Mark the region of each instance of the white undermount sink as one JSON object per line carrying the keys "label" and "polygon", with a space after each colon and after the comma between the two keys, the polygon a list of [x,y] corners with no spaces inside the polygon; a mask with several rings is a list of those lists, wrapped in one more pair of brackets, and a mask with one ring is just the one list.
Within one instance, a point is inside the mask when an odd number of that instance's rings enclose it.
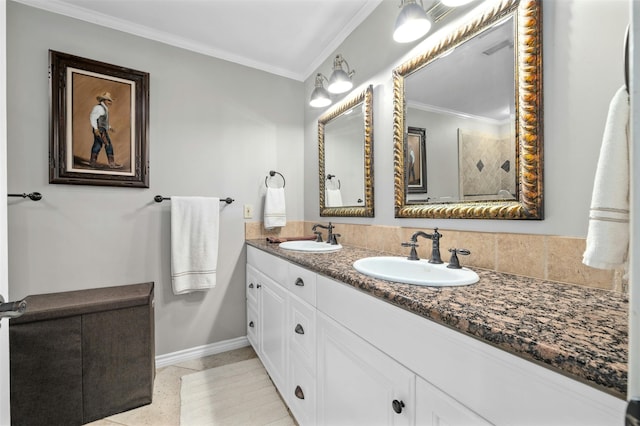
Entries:
{"label": "white undermount sink", "polygon": [[287,250],[307,252],[314,252],[318,253],[325,252],[334,252],[339,250],[343,247],[340,244],[334,245],[324,242],[319,242],[307,240],[303,240],[301,241],[287,241],[279,244],[279,247]]}
{"label": "white undermount sink", "polygon": [[403,257],[383,256],[379,257],[371,257],[360,259],[354,262],[353,266],[359,272],[372,277],[396,282],[426,286],[434,286],[438,287],[449,286],[460,286],[474,284],[479,280],[479,276],[473,271],[466,268],[456,269],[447,268],[447,263],[441,264],[431,264],[425,259],[413,261]]}

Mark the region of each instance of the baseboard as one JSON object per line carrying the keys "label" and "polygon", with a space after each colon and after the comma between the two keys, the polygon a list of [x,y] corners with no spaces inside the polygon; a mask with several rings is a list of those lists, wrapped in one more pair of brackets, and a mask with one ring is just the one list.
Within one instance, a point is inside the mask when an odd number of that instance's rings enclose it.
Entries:
{"label": "baseboard", "polygon": [[167,354],[160,355],[155,357],[156,368],[159,368],[212,355],[244,347],[249,346],[249,342],[246,336],[243,336],[238,338],[228,340],[191,348]]}

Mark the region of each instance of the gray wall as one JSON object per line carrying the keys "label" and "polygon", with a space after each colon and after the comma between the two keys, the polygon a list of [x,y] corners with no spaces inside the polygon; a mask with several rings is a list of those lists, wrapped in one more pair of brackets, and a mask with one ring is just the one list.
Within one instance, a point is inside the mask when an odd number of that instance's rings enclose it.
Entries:
{"label": "gray wall", "polygon": [[[8,192],[40,191],[45,198],[38,202],[10,199],[8,209],[9,233],[9,290],[13,298],[34,294],[153,281],[156,285],[156,346],[158,355],[238,337],[245,335],[244,269],[245,265],[243,203],[255,205],[254,222],[261,219],[265,178],[271,168],[287,177],[287,219],[302,220],[303,104],[304,91],[302,83],[8,1],[7,10]],[[48,184],[48,48],[150,73],[150,189],[140,189]],[[170,201],[159,204],[152,201],[155,194],[168,195],[232,196],[237,201],[221,210],[217,287],[209,292],[174,297],[170,282]]]}
{"label": "gray wall", "polygon": [[[544,174],[545,221],[525,221],[406,219],[394,219],[393,176],[393,116],[392,69],[412,56],[391,40],[393,22],[398,12],[397,1],[384,0],[366,21],[337,49],[357,72],[354,78],[356,86],[352,93],[356,93],[368,84],[374,84],[374,110],[375,218],[338,218],[335,222],[452,229],[540,234],[585,237],[587,228],[588,214],[595,171],[609,102],[615,92],[623,83],[623,41],[629,14],[629,0],[543,0]],[[306,106],[305,114],[305,193],[318,194],[317,179],[316,121],[323,111]],[[317,199],[309,195],[305,199],[305,220],[323,222],[328,218],[320,218]],[[313,77],[305,81],[305,95],[309,96],[313,88]],[[316,72],[331,73],[331,64],[328,59]],[[424,51],[432,41],[428,38],[413,51]]]}

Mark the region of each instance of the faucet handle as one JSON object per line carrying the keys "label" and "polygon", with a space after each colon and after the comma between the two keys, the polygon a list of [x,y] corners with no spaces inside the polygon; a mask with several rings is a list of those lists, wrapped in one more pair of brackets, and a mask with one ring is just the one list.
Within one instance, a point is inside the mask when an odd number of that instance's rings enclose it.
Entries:
{"label": "faucet handle", "polygon": [[323,242],[322,233],[321,231],[314,231],[314,233],[316,236],[316,242]]}
{"label": "faucet handle", "polygon": [[464,249],[450,248],[449,250],[452,254],[451,253],[451,258],[448,265],[447,264],[447,268],[456,269],[460,269],[462,268],[459,262],[459,260],[457,256],[458,254],[463,255],[470,255],[471,253],[468,249]]}
{"label": "faucet handle", "polygon": [[400,244],[404,247],[411,247],[411,250],[410,254],[407,259],[410,260],[419,260],[419,258],[417,255],[416,247],[420,246],[415,241],[411,241],[409,242],[403,242]]}
{"label": "faucet handle", "polygon": [[333,233],[332,236],[331,241],[327,241],[332,245],[338,245],[337,237],[341,237],[341,234],[339,234]]}

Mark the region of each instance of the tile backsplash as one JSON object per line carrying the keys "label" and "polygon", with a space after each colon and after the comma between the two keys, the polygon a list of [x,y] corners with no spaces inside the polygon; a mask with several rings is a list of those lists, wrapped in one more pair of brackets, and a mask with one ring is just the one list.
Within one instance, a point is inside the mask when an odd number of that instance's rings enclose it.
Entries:
{"label": "tile backsplash", "polygon": [[[611,271],[595,269],[582,264],[582,255],[585,249],[586,240],[582,238],[526,234],[492,233],[461,231],[440,228],[439,232],[443,234],[440,245],[443,260],[448,261],[450,248],[464,248],[471,251],[470,256],[459,256],[461,264],[513,274],[622,292],[627,292],[627,284],[622,271]],[[429,233],[432,229],[412,228],[372,225],[342,224],[332,221],[335,226],[335,232],[341,235],[338,242],[369,249],[383,251],[402,256],[408,254],[409,249],[400,245],[409,240],[411,235],[419,229]],[[313,235],[311,229],[313,222],[288,222],[287,227],[265,230],[261,222],[246,222],[245,227],[245,239],[265,238],[270,236],[287,237]],[[431,251],[431,241],[419,239],[418,255],[422,258],[429,258]]]}

